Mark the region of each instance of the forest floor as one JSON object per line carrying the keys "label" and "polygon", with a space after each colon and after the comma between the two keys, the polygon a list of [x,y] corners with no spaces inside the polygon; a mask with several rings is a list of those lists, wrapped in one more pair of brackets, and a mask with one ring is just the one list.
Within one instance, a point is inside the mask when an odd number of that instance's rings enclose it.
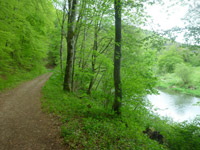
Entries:
{"label": "forest floor", "polygon": [[47,81],[52,74],[48,73],[38,77],[31,81],[26,82],[14,89],[10,90],[6,92],[0,93],[0,150],[58,150],[62,150],[67,148],[62,144],[62,140],[60,137],[60,125],[58,120],[54,117],[47,114],[42,111],[40,99],[42,95],[41,94],[41,89],[46,81]]}

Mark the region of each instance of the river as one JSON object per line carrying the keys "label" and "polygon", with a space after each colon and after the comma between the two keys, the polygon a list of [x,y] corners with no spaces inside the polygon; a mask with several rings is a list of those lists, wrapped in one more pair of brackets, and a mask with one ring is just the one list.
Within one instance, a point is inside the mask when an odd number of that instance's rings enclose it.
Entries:
{"label": "river", "polygon": [[147,97],[150,101],[153,106],[154,112],[158,113],[160,116],[164,116],[171,117],[174,121],[181,122],[186,120],[189,121],[193,120],[196,116],[196,115],[200,115],[200,106],[196,106],[192,105],[194,104],[199,101],[200,101],[200,98],[195,97],[183,94],[171,92],[168,92],[159,90],[159,95],[148,95]]}

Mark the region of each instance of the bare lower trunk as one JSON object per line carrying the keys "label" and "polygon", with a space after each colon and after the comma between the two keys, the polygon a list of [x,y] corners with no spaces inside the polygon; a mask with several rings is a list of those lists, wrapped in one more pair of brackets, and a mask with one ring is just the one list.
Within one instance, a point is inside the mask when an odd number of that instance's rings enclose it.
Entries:
{"label": "bare lower trunk", "polygon": [[71,82],[72,70],[73,62],[74,50],[74,46],[73,42],[74,44],[74,40],[75,39],[71,38],[72,37],[68,35],[67,42],[67,49],[68,49],[67,53],[67,57],[66,68],[64,82],[64,90],[67,91],[71,91]]}
{"label": "bare lower trunk", "polygon": [[120,111],[121,106],[122,94],[121,75],[121,42],[121,4],[120,0],[115,0],[114,4],[115,8],[115,43],[114,60],[114,79],[115,93],[115,97],[114,101],[113,106],[114,111],[119,115],[121,114],[121,109]]}
{"label": "bare lower trunk", "polygon": [[76,58],[75,60],[76,51],[74,51],[73,61],[72,74],[71,88],[72,93],[74,90],[74,81],[75,67],[75,62]]}

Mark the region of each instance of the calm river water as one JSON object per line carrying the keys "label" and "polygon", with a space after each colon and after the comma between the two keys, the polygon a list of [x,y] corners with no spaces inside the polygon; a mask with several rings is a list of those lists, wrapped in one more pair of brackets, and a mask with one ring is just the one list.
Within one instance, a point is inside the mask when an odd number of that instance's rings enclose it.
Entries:
{"label": "calm river water", "polygon": [[[192,105],[199,101],[200,101],[200,98],[198,98],[191,96],[186,95],[178,93],[173,93],[159,90],[160,95],[148,95],[147,97],[150,101],[152,104],[155,111],[156,112],[162,116],[166,116],[170,117],[175,121],[181,122],[182,121],[189,120],[187,121],[194,119],[196,115],[200,115],[200,106],[194,106]],[[154,108],[158,108],[159,109],[156,109]]]}

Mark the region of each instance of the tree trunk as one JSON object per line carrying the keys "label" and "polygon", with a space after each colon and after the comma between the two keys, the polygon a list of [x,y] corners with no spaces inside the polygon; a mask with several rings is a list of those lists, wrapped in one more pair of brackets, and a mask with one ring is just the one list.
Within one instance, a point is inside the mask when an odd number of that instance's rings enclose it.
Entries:
{"label": "tree trunk", "polygon": [[61,27],[61,38],[60,53],[60,60],[61,72],[63,75],[63,43],[64,29],[65,17],[66,19],[65,15],[66,16],[65,12],[66,14],[65,9],[66,11],[66,0],[64,0],[63,7],[63,17]]}
{"label": "tree trunk", "polygon": [[71,87],[71,90],[73,93],[74,89],[74,81],[75,67],[76,53],[76,49],[74,52],[73,60],[72,73]]}
{"label": "tree trunk", "polygon": [[85,49],[86,40],[87,34],[87,23],[86,25],[87,21],[87,17],[86,20],[86,21],[84,29],[84,35],[83,40],[81,46],[81,51],[80,49],[81,55],[81,57],[79,63],[79,68],[83,67],[81,68],[84,69],[83,65],[84,66]]}
{"label": "tree trunk", "polygon": [[120,115],[121,113],[121,109],[120,111],[121,106],[122,94],[121,75],[121,42],[121,4],[120,0],[116,0],[114,1],[115,15],[115,43],[114,60],[114,79],[115,93],[115,97],[113,105],[113,109],[116,113],[116,114]]}
{"label": "tree trunk", "polygon": [[62,36],[61,34],[61,40],[60,53],[60,62],[61,72],[63,75],[63,34],[61,32]]}
{"label": "tree trunk", "polygon": [[100,83],[104,76],[104,74],[102,74],[101,78],[99,80],[95,89],[97,92],[98,86],[99,88]]}
{"label": "tree trunk", "polygon": [[72,71],[73,61],[74,51],[74,47],[75,29],[76,12],[77,8],[77,0],[68,0],[69,9],[68,16],[68,23],[67,40],[67,58],[65,74],[64,81],[64,88],[63,86],[64,91],[66,91],[70,92],[71,90],[71,83]]}
{"label": "tree trunk", "polygon": [[92,57],[92,70],[93,76],[91,78],[89,86],[87,93],[88,94],[90,95],[91,93],[92,88],[94,84],[94,77],[95,71],[96,57],[98,56],[96,56],[98,48],[98,42],[97,44],[98,36],[98,32],[97,34],[98,30],[98,25],[95,26],[94,39],[94,43]]}
{"label": "tree trunk", "polygon": [[85,11],[84,7],[85,1],[82,2],[84,3],[81,3],[82,6],[78,13],[79,13],[79,14],[78,18],[76,22],[75,32],[74,39],[75,37],[74,50],[73,63],[72,72],[72,76],[71,87],[71,91],[73,92],[75,87],[74,84],[74,79],[76,74],[75,73],[76,55],[76,46],[78,42],[79,37],[82,24],[83,18],[82,19],[83,13],[82,15],[83,11],[84,9]]}
{"label": "tree trunk", "polygon": [[72,75],[71,88],[72,93],[74,90],[74,80],[75,72],[75,68],[76,54],[76,47],[79,35],[80,31],[80,27],[79,30],[75,38],[74,49],[73,63],[72,70]]}

